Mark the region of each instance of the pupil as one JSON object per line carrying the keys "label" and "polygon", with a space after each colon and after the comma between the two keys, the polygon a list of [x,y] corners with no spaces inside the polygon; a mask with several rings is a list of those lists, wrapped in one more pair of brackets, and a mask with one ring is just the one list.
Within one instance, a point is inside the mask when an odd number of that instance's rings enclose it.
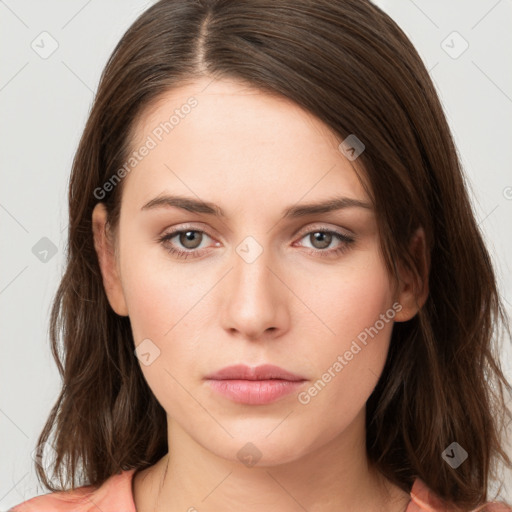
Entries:
{"label": "pupil", "polygon": [[321,242],[321,247],[319,248],[324,248],[329,246],[332,235],[322,232],[317,232],[313,234],[316,241]]}
{"label": "pupil", "polygon": [[[196,248],[193,243],[197,232],[192,230],[193,231],[188,231],[184,233],[185,237],[185,243],[182,242],[184,246],[190,249],[192,249]],[[191,247],[188,245],[191,241],[193,246]]]}

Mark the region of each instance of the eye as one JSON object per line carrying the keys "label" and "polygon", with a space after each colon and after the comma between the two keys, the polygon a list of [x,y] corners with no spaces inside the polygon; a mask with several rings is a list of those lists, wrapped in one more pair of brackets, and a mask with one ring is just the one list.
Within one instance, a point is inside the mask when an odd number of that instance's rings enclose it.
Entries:
{"label": "eye", "polygon": [[[173,254],[180,258],[194,257],[200,257],[204,252],[204,248],[198,249],[198,248],[205,236],[209,237],[205,231],[186,227],[179,230],[173,231],[159,238],[158,242],[162,243],[169,253]],[[186,249],[184,250],[175,247],[176,242]],[[174,245],[170,243],[173,238],[177,239]]]}
{"label": "eye", "polygon": [[[179,258],[186,258],[190,257],[195,258],[201,257],[208,249],[200,246],[205,236],[211,238],[205,231],[185,226],[178,230],[175,230],[158,238],[158,240],[166,249],[170,253]],[[313,247],[312,249],[307,248],[309,253],[323,257],[334,257],[345,252],[355,240],[354,238],[337,231],[326,229],[315,229],[305,233],[300,239],[306,239],[309,237]],[[326,250],[334,242],[338,242],[338,245],[333,248]],[[218,246],[220,245],[217,241],[214,245]],[[185,248],[181,249],[175,245]]]}
{"label": "eye", "polygon": [[[319,255],[322,257],[332,257],[344,253],[355,240],[354,238],[337,231],[326,229],[317,229],[308,232],[301,238],[310,240],[313,246],[314,250],[308,252]],[[333,241],[337,241],[338,245],[332,249],[324,250],[331,245]]]}

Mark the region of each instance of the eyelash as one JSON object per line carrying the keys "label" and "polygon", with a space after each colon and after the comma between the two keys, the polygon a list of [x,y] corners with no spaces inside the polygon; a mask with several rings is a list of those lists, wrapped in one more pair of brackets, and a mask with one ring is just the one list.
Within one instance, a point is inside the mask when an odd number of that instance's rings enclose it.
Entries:
{"label": "eyelash", "polygon": [[[185,259],[191,256],[197,258],[203,255],[206,249],[180,250],[168,244],[169,241],[177,235],[188,232],[203,233],[212,238],[206,231],[193,228],[195,227],[184,227],[182,228],[168,233],[158,238],[157,241],[163,245],[168,252],[176,256],[176,257]],[[322,257],[332,257],[344,253],[355,240],[355,239],[339,232],[326,229],[314,229],[304,233],[301,237],[301,239],[308,235],[315,233],[331,234],[342,243],[338,248],[327,250],[309,249],[310,253],[318,254]]]}

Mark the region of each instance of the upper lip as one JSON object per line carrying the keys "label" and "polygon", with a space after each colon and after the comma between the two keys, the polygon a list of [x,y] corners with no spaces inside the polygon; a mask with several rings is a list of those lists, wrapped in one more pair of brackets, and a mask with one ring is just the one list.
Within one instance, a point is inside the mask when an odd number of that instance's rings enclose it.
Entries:
{"label": "upper lip", "polygon": [[299,381],[306,380],[301,376],[294,374],[275,365],[266,364],[255,367],[254,367],[241,364],[237,365],[228,366],[207,376],[206,379],[221,380],[231,380],[235,379],[246,380],[262,380],[279,379],[291,381]]}

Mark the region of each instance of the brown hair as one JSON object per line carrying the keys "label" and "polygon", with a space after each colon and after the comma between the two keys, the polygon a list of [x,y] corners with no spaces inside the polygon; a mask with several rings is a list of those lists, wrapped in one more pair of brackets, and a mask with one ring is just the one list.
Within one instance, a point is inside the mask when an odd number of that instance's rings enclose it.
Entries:
{"label": "brown hair", "polygon": [[[67,266],[52,307],[50,329],[52,351],[63,379],[63,387],[40,436],[38,454],[43,457],[43,446],[55,428],[53,478],[58,475],[61,487],[54,487],[44,468],[36,464],[38,477],[51,492],[84,484],[99,485],[119,470],[152,466],[168,451],[165,412],[147,385],[135,354],[129,318],[119,316],[111,309],[104,290],[92,232],[92,210],[99,200],[94,192],[111,178],[127,159],[135,124],[141,113],[164,92],[203,76],[234,78],[260,90],[286,97],[314,114],[342,138],[354,133],[366,148],[358,158],[370,186],[368,191],[376,208],[382,247],[389,273],[397,278],[397,262],[417,273],[416,263],[409,251],[409,239],[419,225],[425,230],[430,266],[428,300],[413,319],[394,325],[388,358],[382,376],[367,403],[367,448],[369,460],[390,480],[408,493],[416,476],[420,478],[440,497],[468,510],[487,500],[489,478],[497,467],[498,455],[510,468],[511,462],[499,441],[506,421],[511,415],[505,404],[504,392],[512,389],[502,373],[493,341],[501,325],[511,337],[491,261],[474,216],[452,136],[432,81],[413,45],[392,19],[368,0],[161,0],[140,16],[121,39],[108,62],[74,160],[69,189],[69,221]],[[112,230],[117,226],[124,180],[104,197]],[[455,471],[440,456],[454,440],[471,454]],[[76,481],[81,466],[84,481]]]}

